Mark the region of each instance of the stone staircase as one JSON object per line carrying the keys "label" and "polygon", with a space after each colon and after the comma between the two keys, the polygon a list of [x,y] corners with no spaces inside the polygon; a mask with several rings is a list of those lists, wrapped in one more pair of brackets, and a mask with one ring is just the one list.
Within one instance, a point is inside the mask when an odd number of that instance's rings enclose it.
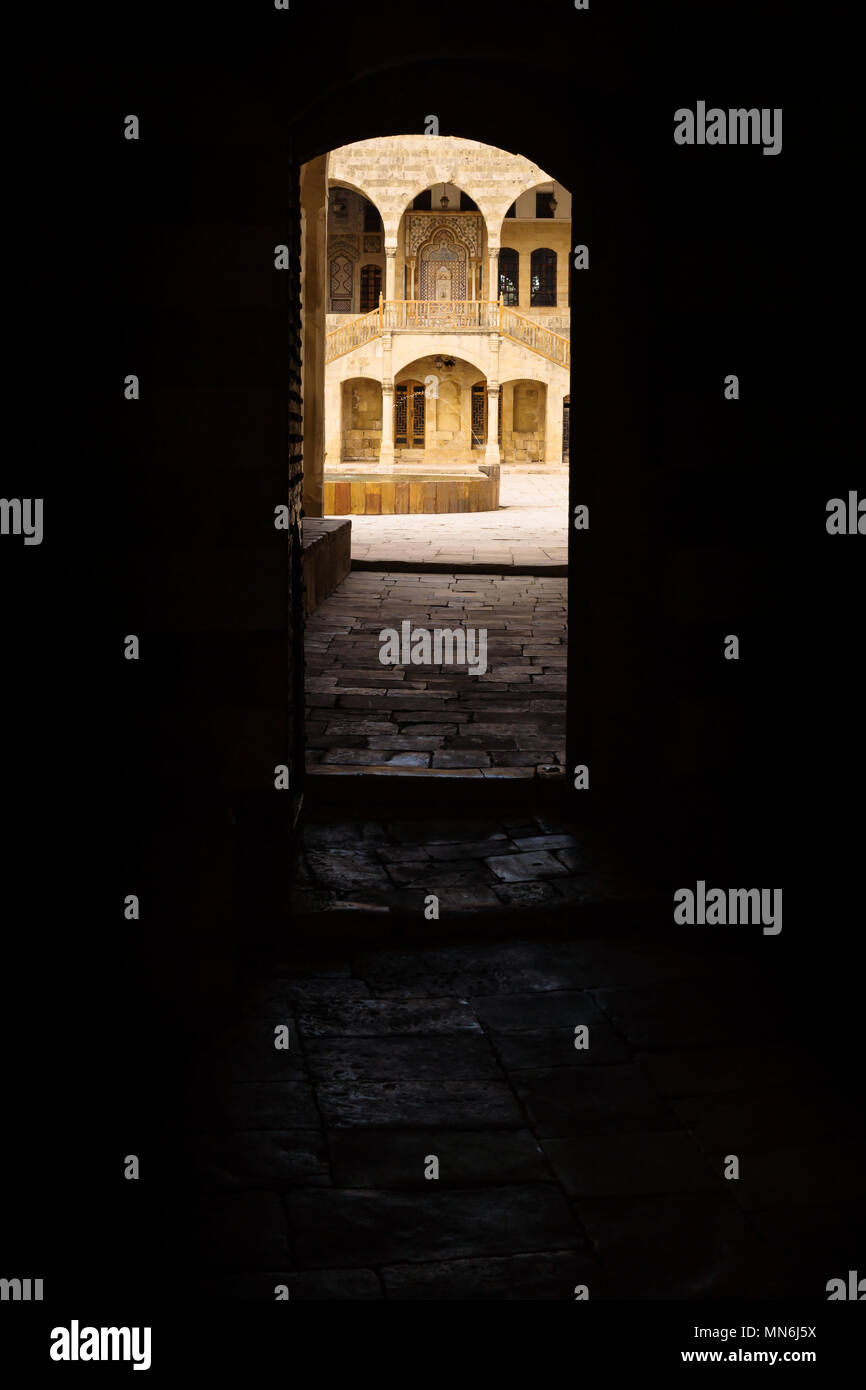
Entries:
{"label": "stone staircase", "polygon": [[379,337],[383,331],[394,332],[436,333],[441,331],[488,332],[492,330],[568,370],[570,366],[570,338],[500,302],[487,301],[381,301],[379,308],[340,326],[326,336],[325,360],[327,364]]}

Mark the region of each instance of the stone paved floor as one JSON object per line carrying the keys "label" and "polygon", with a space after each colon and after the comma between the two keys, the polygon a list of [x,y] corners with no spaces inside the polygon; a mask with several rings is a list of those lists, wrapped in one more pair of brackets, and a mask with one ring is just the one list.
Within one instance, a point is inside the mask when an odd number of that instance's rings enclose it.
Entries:
{"label": "stone paved floor", "polygon": [[[414,777],[528,778],[560,775],[564,762],[567,582],[564,578],[415,573],[353,573],[311,616],[306,629],[308,769],[314,774],[386,773]],[[487,632],[487,672],[472,676],[465,666],[385,666],[380,661],[379,631],[400,628],[407,619],[414,628],[484,628]]]}
{"label": "stone paved floor", "polygon": [[[204,1047],[191,1110],[196,1136],[194,1247],[201,1296],[273,1300],[275,1285],[286,1284],[291,1299],[573,1300],[576,1284],[586,1285],[591,1299],[825,1298],[825,1281],[857,1266],[864,1207],[862,1115],[815,1064],[807,1028],[779,1024],[754,969],[755,952],[715,933],[656,940],[639,931],[609,939],[544,940],[541,920],[536,940],[365,951],[300,972],[277,966],[252,984],[230,1027]],[[739,1155],[740,1178],[724,1179],[725,1155]],[[275,1028],[288,1025],[289,1049],[275,1048]]]}
{"label": "stone paved floor", "polygon": [[607,847],[550,813],[489,819],[407,820],[353,822],[333,819],[307,820],[303,832],[302,856],[292,903],[295,914],[330,912],[349,908],[422,914],[428,894],[436,894],[442,914],[510,909],[555,909],[634,900],[642,890],[613,865]]}
{"label": "stone paved floor", "polygon": [[567,468],[556,472],[513,472],[504,467],[502,474],[499,511],[462,514],[387,516],[352,516],[352,560],[386,567],[390,561],[421,565],[432,563],[543,567],[567,565],[568,483]]}

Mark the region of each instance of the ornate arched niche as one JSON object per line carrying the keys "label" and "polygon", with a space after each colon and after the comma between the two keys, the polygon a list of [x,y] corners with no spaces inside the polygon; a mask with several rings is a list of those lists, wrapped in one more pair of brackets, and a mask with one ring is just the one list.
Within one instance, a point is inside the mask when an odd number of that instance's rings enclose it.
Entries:
{"label": "ornate arched niche", "polygon": [[418,255],[419,272],[418,297],[423,300],[463,300],[467,299],[468,271],[468,250],[449,229],[441,228],[435,232],[430,240],[420,248]]}

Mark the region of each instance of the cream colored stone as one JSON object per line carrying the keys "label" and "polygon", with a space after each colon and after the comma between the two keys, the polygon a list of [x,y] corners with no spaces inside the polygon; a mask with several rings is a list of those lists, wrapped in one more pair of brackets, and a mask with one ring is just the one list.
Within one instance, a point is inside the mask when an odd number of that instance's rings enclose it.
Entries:
{"label": "cream colored stone", "polygon": [[[422,275],[427,276],[427,299],[497,301],[499,247],[513,248],[519,255],[517,314],[568,339],[571,241],[571,196],[539,166],[519,155],[456,137],[411,135],[362,141],[339,148],[307,167],[308,200],[303,200],[303,282],[311,299],[304,313],[315,312],[315,339],[309,343],[305,327],[305,436],[309,419],[314,429],[308,452],[305,438],[305,501],[321,495],[322,468],[335,472],[346,462],[370,463],[390,471],[416,460],[420,468],[497,462],[559,464],[562,457],[562,411],[570,387],[568,369],[507,333],[532,339],[532,332],[517,320],[500,322],[498,303],[472,310],[473,327],[418,328],[415,309],[379,318],[378,287],[385,304],[422,298]],[[426,385],[424,451],[394,443],[394,387],[411,380]],[[547,247],[557,255],[555,306],[531,306],[532,251]],[[363,344],[320,367],[320,339],[366,315]],[[481,384],[487,391],[487,429],[472,441],[472,387]],[[308,399],[311,364],[322,383],[324,424],[316,435],[317,409]],[[557,203],[554,217],[535,217],[538,190],[553,190]],[[412,211],[415,196],[431,189],[430,213]],[[478,212],[458,213],[461,191],[475,202]],[[307,266],[309,256],[320,262],[316,275]],[[365,198],[378,213],[382,223],[364,206]],[[439,205],[443,194],[450,201],[447,213]],[[322,197],[322,160],[328,187]],[[513,203],[517,216],[505,217]]]}

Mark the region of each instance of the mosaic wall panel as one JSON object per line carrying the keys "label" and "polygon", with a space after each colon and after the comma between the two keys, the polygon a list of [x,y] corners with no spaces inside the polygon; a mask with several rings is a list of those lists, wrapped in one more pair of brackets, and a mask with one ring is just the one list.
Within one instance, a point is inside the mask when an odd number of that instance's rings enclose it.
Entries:
{"label": "mosaic wall panel", "polygon": [[333,255],[344,254],[356,259],[358,255],[359,240],[357,234],[333,236],[329,237],[328,246],[329,254]]}
{"label": "mosaic wall panel", "polygon": [[450,230],[438,230],[429,244],[421,247],[418,259],[419,271],[418,297],[423,300],[465,300],[467,296],[467,249],[453,235]]}
{"label": "mosaic wall panel", "polygon": [[467,255],[476,258],[482,255],[483,220],[481,214],[468,214],[414,212],[406,214],[404,227],[405,243],[405,253],[408,258],[415,257],[420,247],[438,231],[446,227],[461,245],[465,247]]}
{"label": "mosaic wall panel", "polygon": [[332,258],[330,265],[330,313],[343,313],[352,311],[353,295],[353,263],[346,255],[339,255]]}

